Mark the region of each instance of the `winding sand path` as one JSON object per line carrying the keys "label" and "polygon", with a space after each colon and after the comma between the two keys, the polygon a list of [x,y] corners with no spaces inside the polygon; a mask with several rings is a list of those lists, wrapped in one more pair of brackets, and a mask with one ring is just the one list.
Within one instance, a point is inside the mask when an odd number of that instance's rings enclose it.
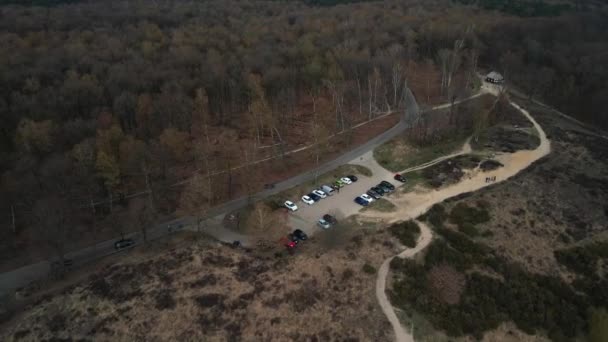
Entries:
{"label": "winding sand path", "polygon": [[[497,155],[495,159],[501,162],[504,166],[494,171],[486,172],[474,171],[466,175],[459,183],[436,190],[408,193],[390,199],[399,208],[393,212],[384,213],[373,211],[363,212],[359,215],[383,219],[390,223],[402,220],[414,219],[424,213],[433,205],[460,194],[474,191],[494,183],[503,181],[515,175],[529,166],[535,161],[549,154],[551,150],[550,142],[542,128],[527,111],[511,101],[510,104],[517,109],[532,122],[539,135],[540,145],[534,150],[518,151],[514,153]],[[407,249],[396,255],[385,260],[379,269],[376,284],[376,297],[384,313],[392,326],[397,342],[414,342],[412,333],[403,328],[391,304],[386,295],[386,280],[389,270],[391,260],[395,257],[410,258],[429,245],[432,239],[432,233],[428,226],[418,221],[422,233],[415,248]],[[461,151],[453,155],[439,158],[431,162],[405,170],[409,172],[431,166],[441,161],[464,153]],[[483,91],[497,95],[497,89],[490,87],[484,87]],[[486,177],[496,176],[496,182],[486,184]],[[468,142],[462,150],[467,149]]]}

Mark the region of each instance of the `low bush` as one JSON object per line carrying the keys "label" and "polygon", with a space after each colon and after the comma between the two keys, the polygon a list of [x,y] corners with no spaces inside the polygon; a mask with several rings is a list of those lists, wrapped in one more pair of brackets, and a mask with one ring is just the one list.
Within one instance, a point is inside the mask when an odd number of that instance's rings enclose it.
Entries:
{"label": "low bush", "polygon": [[464,226],[474,226],[478,224],[486,222],[490,220],[489,211],[485,208],[481,208],[471,207],[463,203],[459,203],[450,211],[450,221],[456,224],[461,230],[471,229]]}
{"label": "low bush", "polygon": [[375,274],[376,272],[376,268],[371,265],[366,263],[367,264],[364,264],[362,268],[363,272],[364,272],[368,274]]}
{"label": "low bush", "polygon": [[478,229],[473,225],[472,225],[469,223],[465,223],[464,225],[459,227],[459,231],[465,234],[470,237],[475,237],[480,235],[480,233]]}
{"label": "low bush", "polygon": [[[587,292],[587,296],[580,295],[572,291],[569,286],[558,278],[533,274],[523,271],[520,267],[490,253],[488,247],[474,242],[462,234],[446,229],[441,229],[440,233],[445,238],[435,240],[429,247],[424,259],[424,264],[419,264],[411,260],[392,260],[391,267],[397,276],[391,296],[394,304],[405,309],[412,309],[424,315],[436,328],[442,329],[450,336],[472,335],[480,339],[485,331],[497,328],[503,322],[512,321],[522,330],[530,334],[540,331],[546,331],[552,340],[567,340],[581,334],[586,327],[589,301],[594,292]],[[467,274],[466,285],[457,304],[449,304],[436,298],[437,284],[431,284],[428,278],[429,271],[436,265],[449,265],[459,271]],[[488,276],[476,270],[490,268],[501,274],[500,278]],[[586,286],[595,287],[597,292],[601,292],[601,286],[591,283]],[[400,273],[408,275],[400,278]]]}
{"label": "low bush", "polygon": [[404,246],[412,248],[416,246],[417,240],[420,233],[420,229],[417,223],[411,220],[408,221],[400,222],[392,225],[389,229],[392,234],[399,239],[399,240]]}
{"label": "low bush", "polygon": [[586,276],[591,277],[595,274],[600,259],[608,259],[608,242],[596,242],[588,245],[558,250],[557,249],[554,253],[556,260],[571,270],[575,272]]}
{"label": "low bush", "polygon": [[425,214],[420,217],[420,219],[430,223],[435,227],[438,228],[443,226],[443,223],[447,217],[447,214],[443,205],[439,203],[437,203],[430,208]]}

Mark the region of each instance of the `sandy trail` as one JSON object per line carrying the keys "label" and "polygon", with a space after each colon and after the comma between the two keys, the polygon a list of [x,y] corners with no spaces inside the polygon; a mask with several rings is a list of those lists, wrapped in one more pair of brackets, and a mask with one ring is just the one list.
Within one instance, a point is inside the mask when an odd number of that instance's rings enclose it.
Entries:
{"label": "sandy trail", "polygon": [[[408,193],[390,199],[399,208],[393,212],[385,213],[374,211],[367,211],[359,214],[364,217],[380,218],[390,223],[403,220],[414,219],[424,213],[433,205],[441,202],[448,198],[464,193],[474,191],[497,182],[501,182],[513,176],[530,165],[535,161],[549,154],[551,149],[550,143],[541,127],[528,112],[513,102],[509,103],[528,118],[539,133],[540,145],[534,150],[519,151],[511,154],[501,154],[496,157],[504,166],[496,170],[488,172],[482,172],[477,169],[465,175],[459,183],[436,190],[428,190]],[[376,285],[376,296],[381,307],[392,326],[397,342],[410,342],[414,341],[413,335],[404,329],[397,317],[392,306],[385,293],[387,275],[389,270],[390,262],[395,257],[390,257],[384,261],[379,270]],[[412,249],[407,249],[395,256],[400,257],[411,257],[426,247],[432,239],[431,230],[425,225],[418,221],[421,231],[421,236],[416,247]],[[407,170],[412,171],[431,166],[454,155],[450,155]],[[486,177],[496,177],[496,182],[486,183]],[[496,90],[491,88],[483,88],[488,93],[497,94]],[[460,151],[456,155],[465,154]],[[467,150],[466,143],[463,150]]]}
{"label": "sandy trail", "polygon": [[396,341],[405,342],[414,342],[413,336],[404,329],[403,328],[385,292],[387,275],[390,268],[390,263],[394,257],[405,258],[409,258],[425,248],[432,241],[432,233],[428,226],[422,222],[416,221],[420,227],[421,233],[415,248],[406,249],[397,255],[386,259],[382,264],[378,272],[378,275],[376,283],[376,297],[382,309],[392,326],[396,337]]}

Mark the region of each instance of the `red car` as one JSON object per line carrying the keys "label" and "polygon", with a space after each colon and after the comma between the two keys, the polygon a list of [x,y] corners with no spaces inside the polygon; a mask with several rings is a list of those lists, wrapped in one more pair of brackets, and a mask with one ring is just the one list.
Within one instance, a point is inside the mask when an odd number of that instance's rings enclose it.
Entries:
{"label": "red car", "polygon": [[394,177],[394,179],[400,182],[404,183],[406,182],[406,178],[400,174],[396,174]]}

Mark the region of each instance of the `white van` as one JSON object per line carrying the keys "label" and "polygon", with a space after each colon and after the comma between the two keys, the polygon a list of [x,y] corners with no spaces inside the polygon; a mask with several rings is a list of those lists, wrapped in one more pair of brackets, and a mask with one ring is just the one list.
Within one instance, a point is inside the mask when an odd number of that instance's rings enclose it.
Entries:
{"label": "white van", "polygon": [[321,190],[325,192],[328,196],[332,196],[334,192],[334,189],[327,185],[323,185],[321,188]]}

